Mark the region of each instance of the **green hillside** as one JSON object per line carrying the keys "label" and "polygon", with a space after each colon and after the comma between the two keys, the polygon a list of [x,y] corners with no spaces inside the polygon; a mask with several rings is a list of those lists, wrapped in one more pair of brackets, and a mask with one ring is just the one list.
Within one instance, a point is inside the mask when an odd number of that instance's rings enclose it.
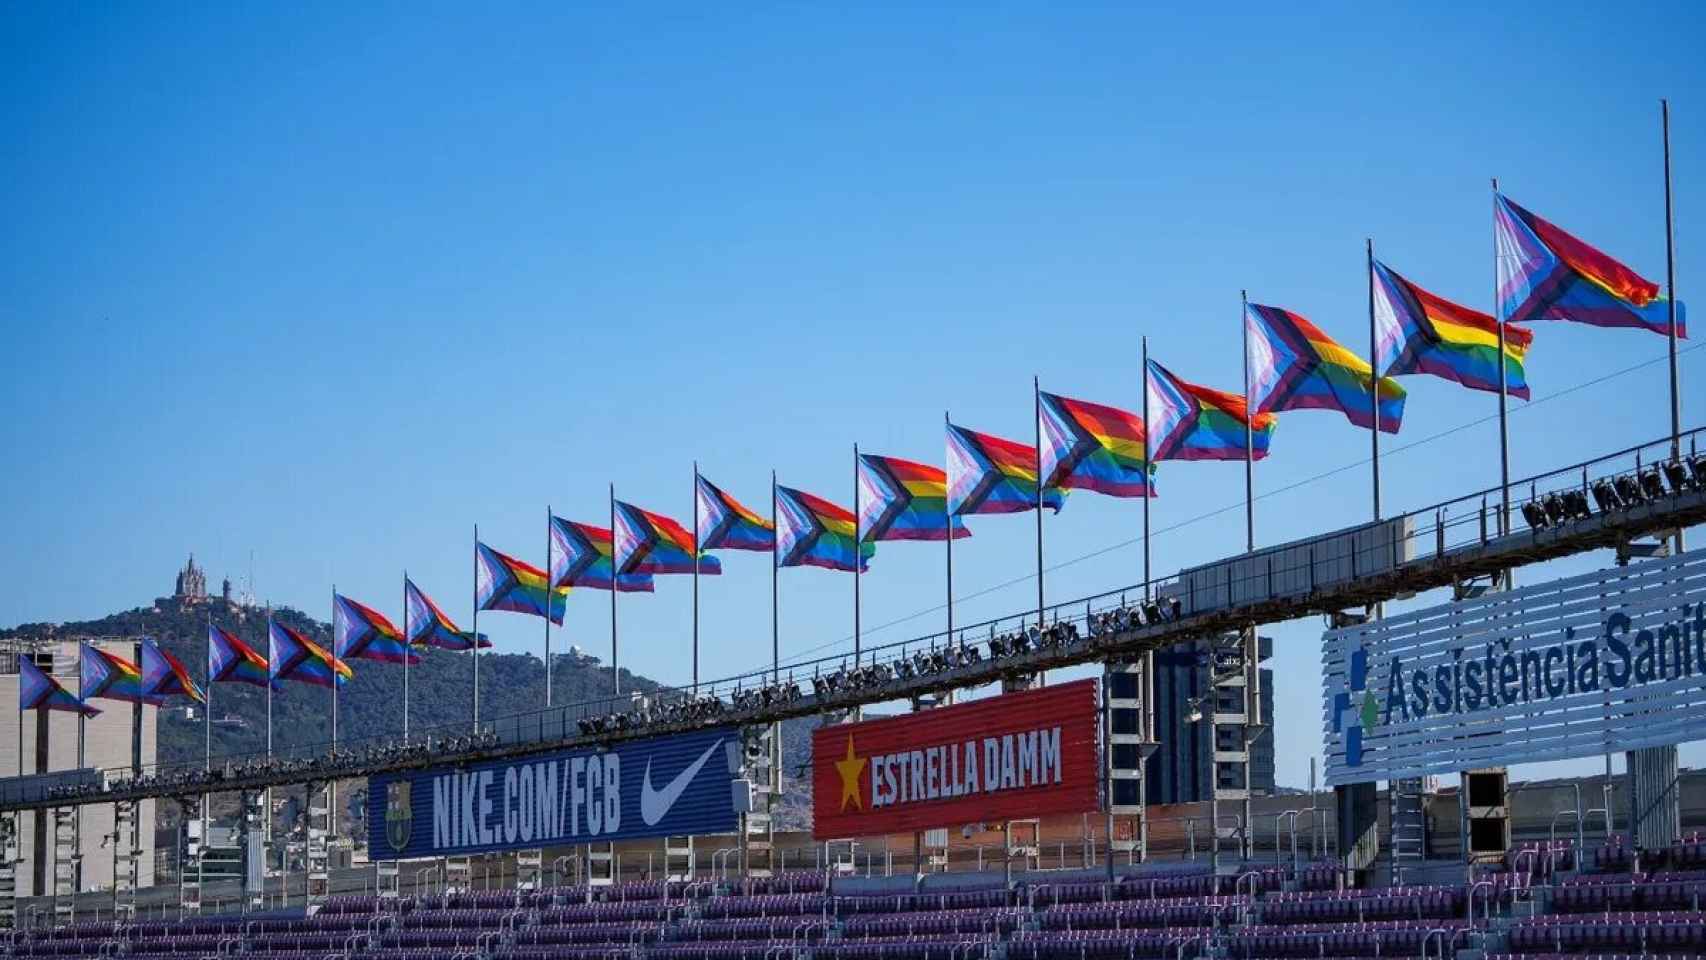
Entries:
{"label": "green hillside", "polygon": [[[265,611],[231,608],[218,600],[184,609],[139,608],[94,620],[56,624],[27,624],[0,632],[2,637],[47,636],[152,637],[181,660],[199,683],[205,668],[206,626],[210,610],[218,623],[264,653],[267,648]],[[427,649],[421,663],[409,669],[411,732],[466,724],[470,718],[472,678],[469,654]],[[340,741],[402,733],[403,667],[358,659],[350,664],[357,678],[338,693]],[[538,710],[544,703],[544,668],[539,656],[483,652],[480,657],[482,718],[496,718]],[[261,752],[265,745],[266,694],[263,689],[239,683],[219,683],[213,691],[214,755]],[[331,691],[288,681],[273,697],[274,749],[307,748],[330,738]],[[594,662],[559,656],[554,673],[553,702],[574,702],[607,693],[611,681],[608,669]],[[164,714],[159,737],[159,759],[164,762],[201,759],[204,733],[201,721],[187,719],[181,709]],[[273,616],[329,647],[331,627],[290,608],[276,608]],[[623,671],[623,690],[652,690],[657,683]],[[246,725],[217,722],[229,717],[242,719]]]}

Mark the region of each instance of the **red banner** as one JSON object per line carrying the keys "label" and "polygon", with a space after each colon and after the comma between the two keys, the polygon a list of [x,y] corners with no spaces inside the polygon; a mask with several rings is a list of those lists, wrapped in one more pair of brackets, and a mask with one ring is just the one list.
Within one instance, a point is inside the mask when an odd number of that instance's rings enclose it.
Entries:
{"label": "red banner", "polygon": [[1085,680],[879,720],[822,727],[813,732],[814,837],[821,839],[865,836],[1094,810],[1098,805],[1096,680]]}

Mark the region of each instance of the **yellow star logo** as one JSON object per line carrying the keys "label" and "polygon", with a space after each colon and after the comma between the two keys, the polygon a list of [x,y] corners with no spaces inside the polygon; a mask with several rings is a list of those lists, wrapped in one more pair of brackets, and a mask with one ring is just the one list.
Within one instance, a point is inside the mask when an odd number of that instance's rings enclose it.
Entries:
{"label": "yellow star logo", "polygon": [[850,733],[847,740],[847,751],[844,759],[834,761],[834,765],[841,780],[841,808],[844,812],[850,800],[858,809],[863,810],[862,797],[859,780],[868,761],[855,755],[853,740]]}

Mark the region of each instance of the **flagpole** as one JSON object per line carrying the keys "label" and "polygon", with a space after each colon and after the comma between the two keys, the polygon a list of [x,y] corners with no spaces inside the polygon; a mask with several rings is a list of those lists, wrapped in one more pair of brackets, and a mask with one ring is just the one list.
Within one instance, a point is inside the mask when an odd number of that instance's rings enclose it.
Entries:
{"label": "flagpole", "polygon": [[[946,590],[947,632],[950,644],[953,639],[953,559],[952,542],[954,538],[954,513],[944,502],[947,528],[946,549]],[[950,420],[948,412],[944,410],[945,429],[949,424]]]}
{"label": "flagpole", "polygon": [[772,606],[772,628],[773,674],[779,671],[779,615],[778,592],[779,585],[778,564],[780,559],[779,546],[779,527],[777,521],[777,494],[776,475],[773,469],[772,474]]}
{"label": "flagpole", "polygon": [[860,595],[862,534],[858,508],[858,447],[856,442],[853,446],[854,482],[854,495],[852,503],[855,520],[855,538],[853,562],[854,568],[854,585],[853,598],[855,663],[859,661],[862,646],[861,641],[861,599]]}
{"label": "flagpole", "polygon": [[[210,608],[207,614],[207,630],[204,634],[204,644],[206,655],[203,660],[204,667],[204,771],[211,771],[211,719],[213,682],[211,656],[211,640],[212,620]],[[203,814],[205,820],[205,808]]]}
{"label": "flagpole", "polygon": [[[1663,152],[1665,212],[1667,327],[1672,445],[1671,456],[1673,461],[1679,461],[1681,456],[1680,437],[1681,403],[1679,388],[1678,351],[1678,325],[1674,262],[1674,230],[1668,99],[1661,99],[1661,117]],[[1684,548],[1684,531],[1679,525],[1674,532],[1676,554],[1680,554]]]}
{"label": "flagpole", "polygon": [[610,594],[611,632],[611,664],[614,695],[619,696],[621,691],[618,656],[617,597],[616,583],[621,571],[616,548],[616,519],[613,481],[609,486],[609,499],[610,527],[612,539],[612,580]]}
{"label": "flagpole", "polygon": [[[338,736],[338,673],[333,665],[328,664],[331,674],[331,750],[335,755]],[[335,626],[337,611],[337,590],[333,583],[332,592],[334,603],[334,633],[332,639],[331,651],[334,661],[341,660],[337,651],[337,638],[335,632]]]}
{"label": "flagpole", "polygon": [[[79,805],[75,809],[73,825],[74,833],[74,841],[73,846],[79,855],[75,862],[74,887],[80,889],[81,885],[81,854],[83,806]],[[86,766],[86,715],[79,709],[77,724],[76,767],[81,770]],[[84,701],[81,664],[79,663],[79,702]],[[206,794],[202,794],[205,804]]]}
{"label": "flagpole", "polygon": [[552,664],[550,639],[551,631],[551,606],[556,591],[552,576],[552,535],[551,531],[552,511],[548,504],[547,511],[547,549],[545,569],[546,582],[545,601],[544,632],[545,704],[548,710],[552,705]]}
{"label": "flagpole", "polygon": [[473,622],[472,671],[473,684],[472,693],[472,726],[474,731],[478,732],[479,718],[479,648],[478,615],[480,607],[479,596],[479,538],[477,522],[474,526],[474,546]]}
{"label": "flagpole", "polygon": [[[696,459],[693,463],[692,520],[693,546],[692,615],[692,686],[696,696],[699,680],[699,599],[700,543],[698,527],[699,518],[698,491],[699,476]],[[613,572],[612,590],[616,586]]]}
{"label": "flagpole", "polygon": [[1372,495],[1373,519],[1377,521],[1381,518],[1382,509],[1381,505],[1379,384],[1381,375],[1375,309],[1373,269],[1372,238],[1366,238],[1366,262],[1368,289],[1368,307],[1371,379],[1371,401],[1373,408],[1373,420],[1371,426],[1372,468]]}
{"label": "flagpole", "polygon": [[1150,508],[1149,472],[1152,465],[1152,446],[1150,441],[1149,376],[1147,350],[1147,335],[1141,337],[1142,391],[1142,417],[1144,428],[1145,462],[1145,491],[1142,499],[1143,517],[1143,576],[1145,600],[1149,599],[1151,587]]}
{"label": "flagpole", "polygon": [[1251,384],[1249,350],[1249,330],[1247,290],[1241,290],[1241,322],[1243,349],[1243,381],[1245,400],[1245,450],[1247,551],[1254,551],[1253,488],[1253,399],[1251,393]]}
{"label": "flagpole", "polygon": [[266,758],[271,761],[273,753],[273,733],[272,714],[273,672],[275,656],[272,641],[272,611],[269,603],[267,607],[267,641],[268,651],[267,655],[266,702],[267,725],[266,736]]}
{"label": "flagpole", "polygon": [[1033,375],[1033,386],[1035,443],[1036,497],[1036,549],[1038,616],[1038,631],[1044,629],[1044,598],[1043,507],[1045,478],[1042,473],[1040,407],[1040,386],[1038,378]]}
{"label": "flagpole", "polygon": [[409,659],[412,652],[412,646],[409,613],[408,590],[408,575],[405,568],[404,575],[404,589],[402,618],[403,622],[404,655],[403,666],[403,717],[402,734],[404,743],[407,744],[409,736]]}
{"label": "flagpole", "polygon": [[[1501,536],[1509,534],[1510,495],[1509,490],[1509,453],[1507,380],[1505,359],[1506,355],[1506,337],[1503,312],[1498,281],[1498,254],[1496,220],[1497,216],[1498,182],[1496,177],[1491,180],[1494,203],[1495,225],[1494,265],[1495,269],[1494,296],[1494,318],[1497,331],[1498,398],[1501,487],[1498,529]],[[1508,570],[1502,576],[1508,586]]]}

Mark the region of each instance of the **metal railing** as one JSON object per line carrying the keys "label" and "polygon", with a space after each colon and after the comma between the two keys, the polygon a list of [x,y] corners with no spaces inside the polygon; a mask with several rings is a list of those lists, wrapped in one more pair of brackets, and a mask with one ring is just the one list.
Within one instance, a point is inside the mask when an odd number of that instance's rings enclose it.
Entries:
{"label": "metal railing", "polygon": [[[1598,548],[1631,533],[1706,519],[1706,484],[1625,503],[1623,512],[1600,510],[1530,528],[1520,507],[1565,492],[1591,497],[1600,483],[1632,482],[1641,494],[1643,470],[1668,461],[1672,439],[1666,437],[1513,482],[1508,534],[1499,534],[1499,487],[1481,490],[1383,520],[1322,534],[1266,550],[1267,567],[1235,581],[1228,595],[1253,594],[1261,600],[1200,609],[1190,583],[1177,574],[1048,606],[1040,617],[1032,610],[863,649],[790,662],[777,671],[768,666],[705,683],[597,698],[499,718],[416,729],[406,743],[394,736],[341,740],[333,755],[330,743],[303,743],[275,750],[271,763],[299,764],[275,776],[245,777],[243,788],[336,776],[352,777],[452,760],[460,754],[501,755],[575,741],[599,742],[729,723],[757,723],[907,697],[912,692],[989,682],[1002,676],[1097,660],[1211,633],[1397,595],[1453,572],[1492,570]],[[1312,587],[1294,596],[1253,589],[1313,568],[1315,551],[1377,525],[1403,534],[1382,549],[1384,556],[1351,553],[1352,577],[1327,595]],[[232,771],[258,762],[261,755],[253,752],[215,757],[215,768],[227,772],[212,783],[204,781],[200,761],[146,766],[138,794],[156,796],[239,789]],[[638,723],[632,729],[586,734],[580,722],[638,712],[641,717],[692,701],[707,708],[706,715],[678,723]],[[865,669],[877,681],[834,693],[800,690],[797,696],[770,701],[754,692],[801,684]],[[956,666],[921,677],[898,665],[953,648]],[[1685,465],[1699,473],[1698,441],[1706,427],[1684,433]],[[109,784],[122,787],[132,779],[130,767],[104,771]],[[44,799],[0,801],[0,810],[51,805]],[[1307,558],[1302,564],[1276,568],[1271,563],[1282,551]],[[1133,613],[1108,634],[1108,615]],[[70,802],[110,802],[109,795],[77,798]],[[1020,656],[1001,646],[1011,639],[1024,648]],[[1249,559],[1240,553],[1225,562]]]}

